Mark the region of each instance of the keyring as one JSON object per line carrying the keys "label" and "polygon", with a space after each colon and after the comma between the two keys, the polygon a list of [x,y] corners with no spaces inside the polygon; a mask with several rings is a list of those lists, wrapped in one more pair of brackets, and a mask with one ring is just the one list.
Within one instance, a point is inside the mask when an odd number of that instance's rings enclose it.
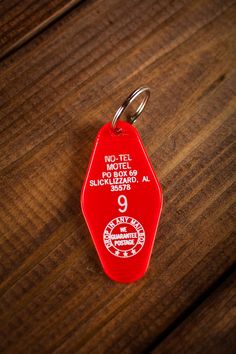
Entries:
{"label": "keyring", "polygon": [[112,127],[115,131],[117,126],[117,121],[118,121],[123,113],[132,102],[141,94],[145,93],[143,99],[137,108],[136,111],[132,117],[128,117],[132,125],[133,124],[142,112],[150,96],[150,89],[147,87],[140,87],[130,94],[128,97],[118,109],[115,114],[112,120]]}
{"label": "keyring", "polygon": [[[113,280],[127,284],[140,279],[146,272],[149,264],[161,212],[163,201],[162,190],[139,134],[135,127],[129,123],[131,118],[132,122],[140,115],[150,95],[150,90],[146,87],[140,87],[130,95],[116,113],[112,121],[104,124],[100,129],[96,138],[81,193],[81,207],[97,252],[105,273]],[[127,110],[124,116],[128,122],[122,120],[118,121],[126,108],[139,94],[143,94]]]}

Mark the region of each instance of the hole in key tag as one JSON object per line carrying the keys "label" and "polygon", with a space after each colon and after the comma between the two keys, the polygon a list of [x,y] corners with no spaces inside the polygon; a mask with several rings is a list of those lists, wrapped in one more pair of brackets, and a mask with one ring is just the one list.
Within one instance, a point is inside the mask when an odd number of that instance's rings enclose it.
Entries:
{"label": "hole in key tag", "polygon": [[[119,282],[130,283],[142,277],[148,268],[149,263],[162,207],[162,194],[161,187],[137,131],[132,124],[141,113],[150,95],[150,89],[142,86],[131,94],[117,111],[112,121],[104,125],[98,133],[90,160],[81,195],[81,204],[83,213],[105,273],[112,279]],[[136,111],[129,119],[130,123],[118,120],[127,108],[141,93],[144,97]]]}

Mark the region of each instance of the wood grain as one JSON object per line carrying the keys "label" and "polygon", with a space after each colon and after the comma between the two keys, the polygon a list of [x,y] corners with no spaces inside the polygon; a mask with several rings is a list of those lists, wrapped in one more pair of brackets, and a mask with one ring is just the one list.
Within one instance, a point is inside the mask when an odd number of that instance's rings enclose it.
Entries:
{"label": "wood grain", "polygon": [[41,1],[30,0],[18,1],[13,0],[9,1],[0,1],[0,30],[1,34],[0,41],[0,59],[4,58],[25,43],[34,36],[44,29],[51,23],[67,12],[80,2],[82,0],[39,0]]}
{"label": "wood grain", "polygon": [[[235,60],[236,50],[235,31],[236,7],[234,1],[205,0],[183,1],[88,1],[82,3],[1,62],[0,93],[0,169],[1,173],[0,222],[1,227],[0,248],[1,279],[0,292],[1,335],[0,346],[4,353],[139,353],[163,346],[169,338],[161,341],[162,336],[188,308],[197,306],[199,298],[233,266],[235,261],[235,175],[234,171],[235,133],[234,127],[236,106],[235,95],[236,83]],[[153,90],[149,105],[136,124],[164,189],[164,208],[149,270],[145,278],[134,284],[127,285],[112,283],[102,272],[79,206],[80,190],[95,136],[99,128],[110,119],[118,106],[131,91],[142,84],[148,84]],[[221,352],[226,354],[226,349],[222,343]]]}
{"label": "wood grain", "polygon": [[231,276],[212,295],[182,324],[172,333],[168,339],[156,349],[153,353],[191,353],[205,352],[210,354],[213,353],[222,353],[222,349],[223,347],[226,353],[234,353],[236,344],[235,332],[236,302],[236,280],[234,276]]}

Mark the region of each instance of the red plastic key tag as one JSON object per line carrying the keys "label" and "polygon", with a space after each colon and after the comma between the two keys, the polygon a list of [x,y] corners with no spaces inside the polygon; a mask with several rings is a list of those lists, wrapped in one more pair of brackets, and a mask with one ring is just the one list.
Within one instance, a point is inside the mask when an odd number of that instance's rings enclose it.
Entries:
{"label": "red plastic key tag", "polygon": [[136,129],[129,123],[118,120],[125,108],[141,93],[146,94],[131,120],[133,122],[142,111],[149,97],[149,88],[143,87],[133,92],[118,110],[112,122],[104,125],[98,133],[82,190],[81,199],[82,210],[105,273],[113,280],[126,283],[132,282],[143,276],[148,267],[156,233],[162,206],[162,195],[161,188],[146,152]]}

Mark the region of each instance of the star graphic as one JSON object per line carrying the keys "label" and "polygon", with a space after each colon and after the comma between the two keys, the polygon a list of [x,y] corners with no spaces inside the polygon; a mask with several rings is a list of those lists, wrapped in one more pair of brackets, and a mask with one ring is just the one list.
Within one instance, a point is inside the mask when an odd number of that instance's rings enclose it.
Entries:
{"label": "star graphic", "polygon": [[125,250],[124,255],[126,258],[128,255],[128,254]]}
{"label": "star graphic", "polygon": [[120,251],[115,251],[115,254],[118,255],[120,254]]}

